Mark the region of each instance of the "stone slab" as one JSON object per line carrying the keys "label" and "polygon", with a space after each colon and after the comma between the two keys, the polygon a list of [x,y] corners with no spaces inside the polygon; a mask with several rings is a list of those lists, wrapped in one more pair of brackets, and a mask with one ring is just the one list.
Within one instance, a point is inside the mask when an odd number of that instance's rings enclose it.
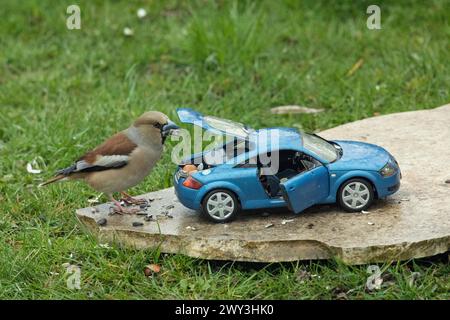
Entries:
{"label": "stone slab", "polygon": [[[268,216],[261,211],[245,212],[235,221],[227,224],[216,224],[203,220],[197,213],[182,206],[177,200],[172,188],[162,190],[140,196],[155,199],[147,210],[157,221],[145,222],[142,216],[108,216],[109,203],[97,206],[98,213],[92,207],[76,210],[80,221],[99,237],[100,242],[113,241],[138,248],[159,248],[161,252],[182,254],[205,259],[262,262],[276,262],[300,260],[338,258],[349,264],[358,264],[404,260],[429,256],[447,252],[450,247],[450,183],[444,182],[450,178],[450,104],[436,109],[392,114],[370,118],[350,123],[322,132],[322,136],[329,139],[349,139],[378,144],[389,150],[399,161],[403,175],[400,191],[385,200],[379,200],[369,209],[369,213],[347,213],[334,206],[316,206],[296,215],[284,209],[271,212]],[[104,226],[100,226],[95,222],[104,217],[109,222]],[[145,224],[139,228],[131,226],[134,221],[141,221]],[[162,214],[171,203],[174,207],[168,210],[171,218]]]}

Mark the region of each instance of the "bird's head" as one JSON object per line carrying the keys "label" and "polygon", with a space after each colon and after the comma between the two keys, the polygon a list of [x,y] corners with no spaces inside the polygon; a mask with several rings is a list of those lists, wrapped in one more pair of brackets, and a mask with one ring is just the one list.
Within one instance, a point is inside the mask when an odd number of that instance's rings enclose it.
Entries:
{"label": "bird's head", "polygon": [[163,113],[156,111],[150,111],[143,114],[138,118],[134,121],[133,125],[137,130],[142,138],[147,141],[153,143],[157,142],[164,143],[165,139],[175,130],[180,128],[173,122]]}

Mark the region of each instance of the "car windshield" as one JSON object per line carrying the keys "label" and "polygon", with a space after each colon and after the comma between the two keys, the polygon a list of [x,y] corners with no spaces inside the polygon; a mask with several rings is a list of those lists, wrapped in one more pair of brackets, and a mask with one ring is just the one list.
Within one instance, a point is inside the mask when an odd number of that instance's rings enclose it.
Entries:
{"label": "car windshield", "polygon": [[331,143],[322,138],[318,137],[319,136],[303,133],[303,140],[304,148],[314,153],[321,158],[328,162],[333,162],[337,159],[339,154],[339,150]]}

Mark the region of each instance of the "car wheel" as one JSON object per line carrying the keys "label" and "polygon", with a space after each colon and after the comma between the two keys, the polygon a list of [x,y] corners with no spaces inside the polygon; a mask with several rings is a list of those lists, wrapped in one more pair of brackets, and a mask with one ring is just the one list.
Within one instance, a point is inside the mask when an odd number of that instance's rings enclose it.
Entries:
{"label": "car wheel", "polygon": [[217,189],[208,193],[205,197],[202,204],[202,212],[203,216],[212,221],[217,222],[226,222],[230,221],[235,218],[239,210],[239,203],[234,193],[224,189]]}
{"label": "car wheel", "polygon": [[339,189],[338,194],[338,198],[340,205],[345,211],[352,212],[356,212],[364,210],[368,208],[372,204],[374,197],[374,191],[371,183],[363,179],[356,178],[346,181]]}

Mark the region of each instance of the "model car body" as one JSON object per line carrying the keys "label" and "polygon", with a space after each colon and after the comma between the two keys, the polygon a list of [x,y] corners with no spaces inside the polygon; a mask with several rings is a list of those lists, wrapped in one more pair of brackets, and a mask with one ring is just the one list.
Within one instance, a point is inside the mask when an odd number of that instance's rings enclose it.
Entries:
{"label": "model car body", "polygon": [[[292,128],[273,128],[253,130],[239,123],[210,116],[204,116],[191,109],[184,108],[176,110],[181,122],[197,125],[216,134],[226,135],[230,141],[211,149],[191,156],[180,164],[174,175],[174,185],[176,194],[180,202],[188,208],[201,211],[204,216],[215,222],[225,222],[234,218],[241,209],[253,209],[283,207],[287,207],[297,214],[312,205],[338,202],[347,211],[361,211],[367,209],[376,198],[383,198],[396,192],[400,186],[401,173],[397,162],[393,156],[381,147],[371,144],[352,141],[328,141],[316,135],[302,132]],[[276,162],[276,166],[270,167]]]}

